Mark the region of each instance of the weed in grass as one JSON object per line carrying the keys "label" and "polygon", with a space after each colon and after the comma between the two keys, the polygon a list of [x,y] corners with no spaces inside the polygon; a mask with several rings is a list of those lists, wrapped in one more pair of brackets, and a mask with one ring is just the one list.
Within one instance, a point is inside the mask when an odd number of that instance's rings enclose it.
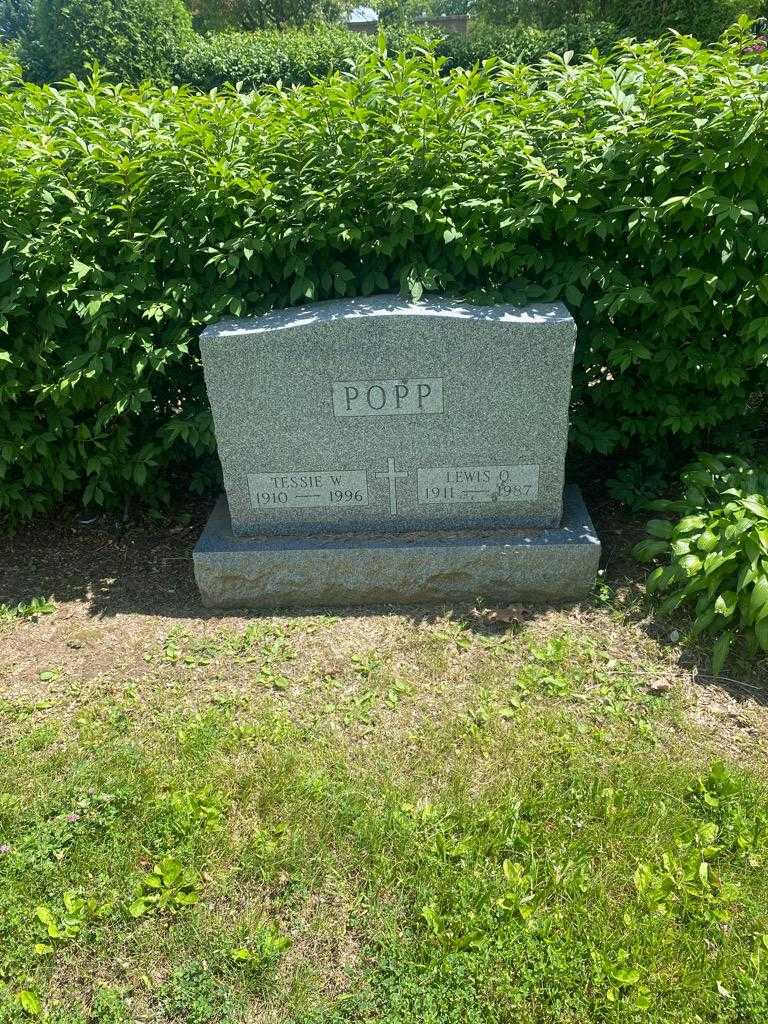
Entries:
{"label": "weed in grass", "polygon": [[375,690],[365,689],[351,693],[345,704],[345,710],[342,717],[342,721],[345,726],[356,725],[370,726],[372,722],[373,706],[376,699]]}
{"label": "weed in grass", "polygon": [[287,690],[292,680],[282,672],[282,666],[286,663],[296,659],[296,652],[282,630],[271,635],[261,646],[261,652],[262,663],[257,679],[260,684],[278,690]]}
{"label": "weed in grass", "polygon": [[390,708],[394,708],[401,703],[401,701],[413,694],[413,687],[399,679],[395,679],[391,686],[387,689],[385,699],[386,703]]}
{"label": "weed in grass", "polygon": [[88,921],[107,917],[114,910],[111,902],[102,903],[94,897],[86,897],[75,891],[68,891],[63,894],[61,905],[57,907],[39,906],[35,908],[35,920],[45,940],[35,943],[35,953],[42,955],[52,953],[55,949],[79,936]]}
{"label": "weed in grass", "polygon": [[53,666],[53,667],[46,669],[40,671],[38,676],[41,682],[55,682],[59,680],[63,674],[63,670],[61,666]]}
{"label": "weed in grass", "polygon": [[329,629],[333,626],[342,621],[341,616],[328,614],[326,615],[318,615],[305,619],[298,619],[294,620],[297,629],[306,635],[313,635],[325,629]]}
{"label": "weed in grass", "polygon": [[93,997],[90,1008],[90,1017],[89,1024],[130,1024],[130,1011],[125,999],[124,993],[113,987],[108,986],[98,988]]}
{"label": "weed in grass", "polygon": [[488,652],[495,658],[502,659],[520,650],[523,646],[517,635],[511,632],[498,635],[479,635],[478,640],[483,649]]}
{"label": "weed in grass", "polygon": [[169,911],[174,913],[197,903],[201,893],[199,876],[194,870],[187,868],[177,860],[168,856],[155,865],[142,879],[138,897],[128,907],[131,917],[138,918],[151,911]]}
{"label": "weed in grass", "polygon": [[572,637],[566,633],[549,638],[543,645],[530,647],[530,657],[534,662],[551,669],[562,668],[576,652]]}
{"label": "weed in grass", "polygon": [[600,568],[594,590],[594,599],[596,604],[601,607],[610,607],[615,599],[614,590],[604,581],[605,570]]}
{"label": "weed in grass", "polygon": [[593,983],[597,991],[601,992],[607,1006],[614,1006],[626,1011],[630,1014],[634,1011],[646,1011],[651,1008],[653,1001],[650,988],[641,982],[645,973],[641,967],[637,966],[628,950],[620,948],[609,957],[594,950],[592,954],[593,969],[592,974]]}
{"label": "weed in grass", "polygon": [[59,723],[55,722],[46,722],[34,728],[28,732],[20,743],[21,748],[32,751],[42,751],[52,746],[57,739],[59,732]]}
{"label": "weed in grass", "polygon": [[266,827],[257,827],[253,829],[245,842],[241,845],[239,853],[239,873],[243,879],[256,879],[261,881],[270,882],[279,877],[289,866],[287,855],[286,833],[285,826],[273,823]]}
{"label": "weed in grass", "polygon": [[469,651],[473,644],[474,637],[469,623],[463,620],[454,621],[450,620],[432,633],[432,637],[440,649],[447,651],[454,649],[461,651]]}
{"label": "weed in grass", "polygon": [[181,628],[176,628],[167,637],[163,646],[162,661],[173,664],[181,664],[193,668],[208,666],[217,658],[223,655],[235,657],[249,653],[255,640],[254,631],[248,630],[243,634],[234,634],[227,631],[219,631],[212,636],[196,637]]}
{"label": "weed in grass", "polygon": [[161,795],[159,811],[167,819],[169,836],[181,840],[198,830],[217,831],[223,828],[226,799],[224,794],[210,786],[204,786],[196,790],[186,791],[171,789]]}
{"label": "weed in grass", "polygon": [[21,720],[28,718],[37,711],[44,710],[53,706],[54,702],[50,700],[39,700],[32,702],[7,700],[0,698],[0,715],[10,719]]}
{"label": "weed in grass", "polygon": [[281,934],[275,926],[264,926],[250,934],[248,945],[235,947],[230,952],[231,959],[247,976],[251,982],[255,982],[260,988],[267,978],[275,969],[284,951],[290,947],[291,941],[289,937]]}
{"label": "weed in grass", "polygon": [[14,1002],[22,1012],[30,1017],[39,1017],[42,1013],[42,1002],[40,996],[34,991],[30,989],[20,989],[15,993]]}
{"label": "weed in grass", "polygon": [[9,605],[4,603],[0,604],[0,624],[7,623],[20,619],[36,621],[39,616],[53,614],[57,608],[52,598],[35,597],[28,601],[21,602],[14,606]]}
{"label": "weed in grass", "polygon": [[[700,919],[707,923],[717,925],[727,923],[732,917],[731,906],[739,896],[739,886],[725,882],[709,860],[713,851],[711,847],[695,848],[681,842],[676,850],[664,852],[655,864],[641,862],[635,871],[634,882],[639,897],[650,913],[661,916],[667,915],[685,920]],[[706,831],[700,838],[714,838],[714,834]]]}
{"label": "weed in grass", "polygon": [[[295,654],[287,637],[287,629],[280,624],[258,621],[250,624],[242,633],[221,629],[210,635],[196,636],[179,626],[170,632],[164,642],[159,661],[191,668],[205,667],[220,659],[226,660],[239,665],[245,665],[260,662],[265,666],[272,666],[276,663],[293,660]],[[146,655],[144,660],[155,661],[154,655]]]}
{"label": "weed in grass", "polygon": [[688,786],[687,795],[692,804],[709,822],[708,826],[711,831],[709,842],[713,856],[724,851],[742,855],[752,868],[761,868],[764,862],[764,852],[768,846],[768,812],[759,806],[740,786],[736,778],[723,762],[719,760],[712,764],[706,774],[700,775]]}
{"label": "weed in grass", "polygon": [[363,654],[353,654],[350,659],[355,675],[362,680],[367,680],[384,666],[384,661],[378,652],[374,651],[370,651]]}

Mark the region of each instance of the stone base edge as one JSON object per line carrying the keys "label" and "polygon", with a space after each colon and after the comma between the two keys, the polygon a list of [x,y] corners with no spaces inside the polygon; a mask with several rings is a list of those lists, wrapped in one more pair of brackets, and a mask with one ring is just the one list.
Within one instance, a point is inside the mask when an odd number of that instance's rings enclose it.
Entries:
{"label": "stone base edge", "polygon": [[223,608],[274,608],[439,603],[473,600],[544,603],[572,601],[587,596],[595,584],[601,545],[577,486],[565,488],[563,522],[557,530],[465,531],[450,533],[416,533],[405,536],[379,534],[312,537],[237,538],[233,535],[225,496],[219,498],[193,554],[195,576],[204,606]]}

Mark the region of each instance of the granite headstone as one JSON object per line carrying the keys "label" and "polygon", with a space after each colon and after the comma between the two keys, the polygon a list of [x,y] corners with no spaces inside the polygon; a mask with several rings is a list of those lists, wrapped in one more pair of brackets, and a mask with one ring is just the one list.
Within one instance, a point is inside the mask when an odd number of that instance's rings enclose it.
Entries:
{"label": "granite headstone", "polygon": [[332,301],[244,320],[220,322],[202,332],[201,351],[226,491],[194,553],[195,572],[204,602],[215,605],[352,604],[380,601],[409,603],[483,596],[500,599],[568,599],[587,592],[594,582],[600,547],[579,494],[563,489],[575,323],[561,304],[531,307],[481,306],[438,298],[415,304],[380,295],[374,298]]}

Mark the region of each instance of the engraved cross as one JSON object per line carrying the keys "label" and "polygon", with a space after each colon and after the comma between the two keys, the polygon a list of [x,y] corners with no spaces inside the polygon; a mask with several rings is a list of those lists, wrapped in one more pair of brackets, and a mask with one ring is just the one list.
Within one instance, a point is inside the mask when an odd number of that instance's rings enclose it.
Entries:
{"label": "engraved cross", "polygon": [[397,497],[396,484],[397,480],[405,480],[408,476],[408,472],[396,472],[395,467],[395,462],[393,458],[388,458],[388,468],[387,472],[376,473],[375,477],[388,479],[389,483],[390,507],[390,514],[394,517],[397,513]]}

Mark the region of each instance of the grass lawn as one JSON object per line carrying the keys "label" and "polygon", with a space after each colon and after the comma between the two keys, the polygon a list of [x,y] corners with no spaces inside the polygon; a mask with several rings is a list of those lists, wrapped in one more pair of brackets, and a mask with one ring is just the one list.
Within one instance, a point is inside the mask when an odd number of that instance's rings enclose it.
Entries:
{"label": "grass lawn", "polygon": [[34,615],[6,608],[0,628],[0,1020],[75,1024],[248,1022],[478,1024],[615,1021],[756,1023],[768,1021],[768,797],[765,665],[731,668],[740,682],[706,680],[700,651],[668,640],[673,623],[657,628],[644,612],[621,557],[623,531],[602,530],[610,557],[607,580],[581,609],[516,609],[496,617],[479,607],[251,617],[202,613],[189,580],[188,551],[199,524],[169,523],[161,529],[135,528],[118,539],[100,524],[19,536],[6,544],[0,601],[53,595],[53,604]]}

